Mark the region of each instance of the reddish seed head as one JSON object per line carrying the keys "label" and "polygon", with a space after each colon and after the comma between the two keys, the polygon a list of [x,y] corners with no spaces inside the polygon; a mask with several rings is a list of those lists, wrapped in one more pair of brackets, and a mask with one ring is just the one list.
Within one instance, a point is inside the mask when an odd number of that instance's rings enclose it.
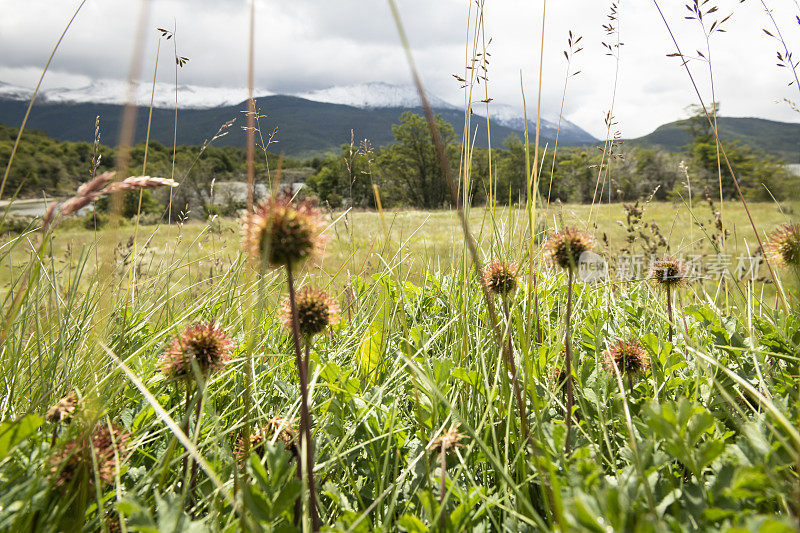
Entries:
{"label": "reddish seed head", "polygon": [[276,267],[298,264],[310,257],[324,245],[325,238],[320,234],[323,228],[320,213],[309,198],[294,204],[289,195],[282,194],[258,204],[252,213],[246,214],[242,222],[243,245],[247,253],[257,261],[266,260],[267,266]]}
{"label": "reddish seed head", "polygon": [[646,351],[637,340],[631,339],[627,340],[619,340],[609,347],[604,355],[604,364],[607,371],[613,374],[615,365],[621,375],[637,375],[645,372],[649,364],[649,357]]}
{"label": "reddish seed head", "polygon": [[161,372],[169,378],[189,378],[192,374],[192,361],[196,362],[203,376],[207,376],[221,369],[230,358],[230,354],[233,348],[233,342],[222,328],[218,328],[213,322],[191,324],[178,336],[174,338],[161,359]]}
{"label": "reddish seed head", "polygon": [[461,446],[460,441],[468,436],[458,431],[459,425],[455,423],[449,430],[445,431],[431,442],[430,449],[440,449],[444,448],[444,452],[456,446]]}
{"label": "reddish seed head", "polygon": [[488,290],[495,294],[502,295],[508,294],[516,288],[517,282],[516,277],[518,269],[514,263],[505,261],[503,262],[497,261],[486,266],[483,272],[483,281]]}
{"label": "reddish seed head", "polygon": [[769,256],[769,258],[788,266],[800,267],[800,225],[796,224],[786,224],[778,227],[770,236],[770,239],[765,245],[766,252]]}
{"label": "reddish seed head", "polygon": [[55,485],[62,487],[68,487],[73,480],[86,475],[90,483],[94,483],[95,464],[98,476],[103,483],[109,484],[113,483],[117,467],[117,460],[123,460],[126,455],[126,445],[130,435],[121,432],[118,428],[104,424],[99,424],[90,435],[84,435],[74,439],[67,443],[62,451],[52,457],[50,471],[55,477]]}
{"label": "reddish seed head", "polygon": [[552,263],[563,269],[574,270],[578,267],[581,254],[592,249],[594,245],[594,240],[589,234],[570,227],[565,227],[563,231],[551,235],[545,246],[545,254]]}
{"label": "reddish seed head", "polygon": [[[339,320],[339,307],[337,302],[324,291],[306,287],[297,292],[296,299],[299,331],[302,336],[312,336],[322,332],[327,326],[337,324]],[[281,315],[281,321],[288,330],[292,328],[292,315],[290,301],[288,297],[283,300]]]}
{"label": "reddish seed head", "polygon": [[663,289],[676,288],[685,285],[688,281],[686,269],[681,261],[674,258],[668,257],[664,259],[655,261],[653,264],[649,274],[649,278],[654,285]]}

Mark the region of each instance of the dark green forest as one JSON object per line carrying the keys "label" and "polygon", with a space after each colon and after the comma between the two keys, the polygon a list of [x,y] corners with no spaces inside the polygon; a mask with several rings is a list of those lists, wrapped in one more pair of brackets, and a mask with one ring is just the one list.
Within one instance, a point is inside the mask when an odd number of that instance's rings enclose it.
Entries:
{"label": "dark green forest", "polygon": [[[603,151],[603,144],[579,147],[559,147],[554,162],[552,146],[541,146],[539,197],[544,200],[580,203],[596,201],[630,201],[652,197],[658,200],[676,200],[689,194],[700,196],[708,189],[718,196],[719,182],[716,142],[700,121],[688,121],[684,131],[688,143],[679,151],[622,143]],[[438,164],[424,118],[406,111],[392,127],[393,143],[377,149],[367,140],[341,146],[340,154],[301,161],[259,151],[256,158],[256,171],[259,183],[267,183],[268,168],[272,177],[281,162],[282,182],[304,182],[322,203],[334,208],[348,206],[370,208],[375,206],[373,185],[377,185],[384,207],[440,208],[450,206],[450,197],[441,168]],[[27,130],[22,137],[9,178],[5,196],[31,197],[68,195],[89,178],[94,161],[99,160],[98,173],[116,167],[117,150],[98,143],[56,141],[40,131]],[[490,172],[498,204],[524,203],[527,189],[526,156],[533,160],[533,145],[527,148],[517,136],[509,136],[499,148],[476,148],[464,155],[453,127],[439,116],[438,127],[446,144],[452,175],[460,180],[469,175],[469,200],[474,206],[486,203],[490,193]],[[212,183],[246,180],[246,150],[229,146],[177,146],[173,162],[173,147],[150,141],[145,174],[172,177],[182,185],[181,207],[193,203],[192,212],[205,215],[214,210],[209,203]],[[735,141],[723,145],[743,191],[752,200],[785,199],[796,179],[788,173],[782,161]],[[18,130],[0,124],[0,166],[5,168]],[[141,172],[145,151],[144,143],[131,149],[130,169],[133,174]],[[730,198],[737,195],[733,179],[724,164],[721,168],[723,193]]]}

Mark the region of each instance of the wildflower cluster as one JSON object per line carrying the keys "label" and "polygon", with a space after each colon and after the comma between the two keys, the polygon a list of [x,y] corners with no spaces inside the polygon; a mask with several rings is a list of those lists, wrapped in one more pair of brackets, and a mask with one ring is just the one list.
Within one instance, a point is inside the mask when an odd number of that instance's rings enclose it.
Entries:
{"label": "wildflower cluster", "polygon": [[[322,290],[311,288],[304,288],[296,293],[296,302],[298,317],[298,325],[300,334],[305,337],[310,337],[322,332],[327,326],[337,324],[339,320],[339,308],[338,303]],[[289,330],[292,326],[292,312],[290,299],[287,297],[283,302],[281,314],[282,324]]]}
{"label": "wildflower cluster", "polygon": [[489,291],[498,295],[505,295],[510,293],[516,288],[517,284],[516,278],[518,269],[515,264],[507,261],[496,261],[488,265],[483,272],[483,282]]}
{"label": "wildflower cluster", "polygon": [[604,361],[606,370],[613,374],[615,366],[622,375],[634,376],[645,372],[649,365],[649,357],[646,351],[637,340],[629,339],[627,340],[619,340],[609,347],[604,354]]}
{"label": "wildflower cluster", "polygon": [[87,475],[90,484],[94,482],[95,466],[97,475],[101,482],[108,484],[113,483],[119,460],[125,459],[126,453],[126,446],[129,435],[121,432],[117,427],[100,424],[93,430],[91,434],[76,438],[68,442],[63,449],[51,459],[51,473],[54,477],[56,486],[68,487],[72,481]]}
{"label": "wildflower cluster", "polygon": [[193,362],[197,364],[203,376],[207,376],[223,368],[230,357],[233,346],[233,342],[224,331],[212,322],[200,322],[188,326],[179,336],[175,337],[162,357],[160,365],[162,373],[169,378],[187,378],[192,375],[192,368]]}
{"label": "wildflower cluster", "polygon": [[588,234],[571,227],[565,227],[563,231],[553,234],[545,245],[545,254],[552,263],[561,268],[567,270],[575,270],[578,266],[582,254],[592,249],[594,245],[594,239]]}
{"label": "wildflower cluster", "polygon": [[770,258],[787,266],[791,266],[800,267],[800,225],[796,224],[786,224],[777,228],[772,234],[769,241],[765,244],[765,248]]}
{"label": "wildflower cluster", "polygon": [[275,268],[290,265],[295,265],[309,258],[324,246],[325,238],[321,235],[322,227],[320,214],[311,200],[305,200],[295,203],[288,194],[282,194],[268,199],[257,206],[253,212],[246,214],[242,222],[243,245],[247,253],[257,261],[265,261],[267,266]]}
{"label": "wildflower cluster", "polygon": [[654,285],[663,289],[671,289],[680,287],[686,284],[688,280],[688,274],[682,262],[676,258],[667,257],[667,258],[653,262],[649,275],[649,278]]}
{"label": "wildflower cluster", "polygon": [[47,421],[53,423],[69,423],[73,416],[77,407],[77,397],[75,393],[71,392],[65,397],[59,400],[59,402],[48,410],[45,416]]}

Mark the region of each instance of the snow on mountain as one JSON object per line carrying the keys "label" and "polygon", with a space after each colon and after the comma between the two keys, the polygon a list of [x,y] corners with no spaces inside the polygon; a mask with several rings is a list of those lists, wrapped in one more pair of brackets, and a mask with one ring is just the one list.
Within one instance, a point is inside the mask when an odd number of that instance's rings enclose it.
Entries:
{"label": "snow on mountain", "polygon": [[[97,80],[84,87],[46,90],[44,94],[46,101],[53,103],[82,102],[89,102],[113,104],[120,104],[126,102],[129,88],[128,83],[120,80]],[[179,106],[183,108],[204,108],[233,105],[247,99],[247,90],[243,88],[217,87],[203,87],[191,85],[179,85],[177,89]],[[175,103],[175,87],[172,83],[156,83],[153,101],[155,107],[173,107]],[[149,106],[152,88],[152,83],[141,82],[136,86],[135,101],[138,105]]]}
{"label": "snow on mountain", "polygon": [[[492,120],[507,127],[524,132],[525,124],[523,109],[510,105],[489,103],[489,115]],[[574,140],[592,141],[593,137],[578,126],[562,117],[560,127],[560,133]],[[559,121],[558,116],[547,115],[543,113],[540,122],[540,128],[549,138],[554,136],[559,127]],[[527,110],[529,136],[535,135],[536,126],[536,108]],[[486,108],[484,104],[477,105],[473,104],[473,112],[481,117],[486,117]]]}
{"label": "snow on mountain", "polygon": [[[124,104],[128,99],[129,84],[124,80],[98,79],[84,86],[49,88],[40,92],[38,97],[42,102],[55,103],[87,103]],[[179,106],[183,108],[194,108],[198,109],[234,105],[247,99],[247,90],[243,88],[221,87],[207,87],[192,85],[179,85],[177,89]],[[169,83],[157,82],[153,96],[153,106],[161,108],[169,108],[175,106],[175,85]],[[0,98],[15,100],[28,100],[33,90],[7,84],[0,82]],[[142,82],[136,86],[135,99],[136,104],[142,106],[150,106],[152,83]],[[265,96],[274,94],[268,91],[259,91],[259,95]]]}
{"label": "snow on mountain", "polygon": [[[369,83],[346,86],[336,86],[325,89],[295,94],[295,96],[313,101],[346,105],[362,108],[401,107],[405,108],[414,107],[419,107],[421,103],[416,88],[409,85],[395,85],[382,82]],[[456,107],[433,95],[428,94],[429,103],[436,108],[454,108]]]}
{"label": "snow on mountain", "polygon": [[[415,86],[407,85],[395,85],[382,82],[372,82],[363,84],[340,86],[289,95],[318,102],[346,105],[362,108],[412,108],[421,106]],[[40,101],[51,103],[89,103],[124,104],[128,99],[128,83],[122,80],[96,79],[82,86],[48,88],[39,94]],[[209,87],[185,84],[178,86],[178,104],[180,108],[204,109],[238,104],[247,98],[246,88],[226,87]],[[524,129],[522,108],[498,103],[489,103],[489,114],[492,120],[504,126],[520,131]],[[175,104],[175,86],[169,83],[157,82],[152,103],[156,108],[172,108]],[[30,98],[32,90],[0,82],[0,99],[25,100]],[[562,118],[561,125],[561,134],[574,140],[593,141],[593,137],[576,125]],[[152,83],[143,81],[136,86],[135,101],[138,105],[146,107],[150,105]],[[558,124],[558,117],[543,115],[541,122],[542,132],[549,137],[554,137]],[[436,96],[428,94],[432,106],[437,109],[461,109]],[[536,125],[535,111],[528,110],[528,132],[535,131]],[[486,105],[477,102],[473,104],[473,112],[481,117],[486,115]],[[257,90],[257,98],[276,94],[265,90]]]}
{"label": "snow on mountain", "polygon": [[12,85],[6,83],[0,82],[0,98],[12,100],[24,100],[29,99],[32,92],[31,90],[26,89]]}

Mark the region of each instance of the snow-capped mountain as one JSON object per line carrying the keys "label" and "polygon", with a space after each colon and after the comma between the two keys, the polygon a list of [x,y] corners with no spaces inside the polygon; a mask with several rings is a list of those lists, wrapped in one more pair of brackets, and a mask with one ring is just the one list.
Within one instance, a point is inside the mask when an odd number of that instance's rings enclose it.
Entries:
{"label": "snow-capped mountain", "polygon": [[[40,92],[38,98],[41,102],[54,103],[87,103],[124,104],[128,99],[129,84],[124,80],[98,79],[84,86],[48,88]],[[223,87],[209,87],[190,85],[178,85],[178,101],[181,108],[201,109],[239,104],[247,98],[247,90],[243,88]],[[167,83],[157,82],[153,93],[153,106],[159,108],[169,108],[175,106],[175,85]],[[15,100],[28,100],[33,90],[7,84],[0,82],[0,98]],[[152,83],[142,82],[136,87],[135,100],[137,105],[150,106]],[[274,94],[268,91],[259,91],[264,96]]]}
{"label": "snow-capped mountain", "polygon": [[[558,130],[559,135],[577,141],[590,142],[596,140],[590,134],[578,126],[562,117],[560,123],[560,132],[559,128],[559,116],[542,113],[540,124],[540,132],[550,138],[554,138]],[[525,131],[525,112],[520,108],[508,105],[489,103],[489,115],[492,120],[502,125],[518,131]],[[536,109],[528,108],[527,113],[529,138],[532,140],[536,130]],[[486,108],[484,104],[477,105],[473,104],[473,112],[481,117],[486,117]]]}
{"label": "snow-capped mountain", "polygon": [[2,82],[0,82],[0,98],[10,100],[25,100],[29,99],[32,92],[31,90],[26,89]]}
{"label": "snow-capped mountain", "polygon": [[[344,86],[336,86],[325,89],[295,94],[295,96],[313,101],[346,105],[361,108],[412,108],[421,106],[420,99],[415,87],[410,85],[395,85],[382,82],[369,83]],[[455,108],[457,107],[434,95],[428,94],[428,99],[431,106],[437,108]]]}
{"label": "snow-capped mountain", "polygon": [[[395,121],[402,110],[420,108],[420,101],[415,87],[408,85],[396,85],[380,82],[344,86],[338,86],[307,92],[279,95],[267,90],[256,90],[256,98],[273,102],[264,110],[274,118],[282,114],[282,107],[315,103],[317,115],[321,104],[336,104],[348,106],[359,110],[332,109],[345,129],[364,123],[363,112],[382,114]],[[52,105],[93,103],[119,105],[128,101],[129,84],[124,80],[96,79],[83,84],[73,82],[72,86],[60,87],[45,86],[38,96],[38,103]],[[240,104],[247,99],[247,89],[232,87],[209,87],[184,84],[177,87],[178,106],[183,111],[191,110],[216,112],[226,107]],[[525,126],[521,108],[494,102],[489,104],[489,115],[495,127],[502,126],[504,136],[521,133]],[[175,86],[169,83],[157,82],[153,95],[153,104],[156,109],[171,110],[175,105],[176,93]],[[428,94],[429,101],[436,112],[445,114],[449,122],[456,125],[463,120],[463,106],[454,105],[435,95]],[[592,136],[572,123],[562,119],[560,133],[562,141],[578,143],[595,141]],[[0,82],[0,101],[28,101],[33,90]],[[144,79],[137,86],[134,94],[136,105],[149,108],[153,85]],[[554,139],[559,119],[543,114],[540,131],[544,138]],[[475,101],[471,110],[477,115],[486,116],[486,105]],[[529,136],[536,130],[536,118],[529,108],[528,119]],[[306,102],[297,101],[292,105],[287,97],[301,98]],[[288,124],[284,122],[279,124],[285,132]]]}

